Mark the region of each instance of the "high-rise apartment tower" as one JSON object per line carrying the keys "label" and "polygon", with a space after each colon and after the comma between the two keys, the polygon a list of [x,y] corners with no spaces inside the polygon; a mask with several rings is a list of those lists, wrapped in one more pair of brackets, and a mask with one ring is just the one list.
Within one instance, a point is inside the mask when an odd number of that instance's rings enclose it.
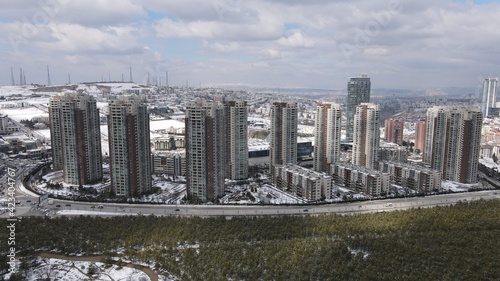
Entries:
{"label": "high-rise apartment tower", "polygon": [[404,120],[405,119],[399,118],[389,118],[385,120],[385,135],[384,139],[388,142],[395,143],[399,145],[403,145]]}
{"label": "high-rise apartment tower", "polygon": [[152,170],[149,117],[147,107],[138,96],[126,95],[122,96],[118,96],[116,100],[109,101],[108,128],[110,159],[111,190],[115,195],[129,197],[137,196],[151,190],[151,178]]}
{"label": "high-rise apartment tower", "polygon": [[354,117],[353,140],[352,163],[355,165],[365,167],[369,169],[373,169],[377,167],[375,165],[378,160],[378,154],[380,138],[379,117],[379,106],[372,103],[362,103],[357,106]]}
{"label": "high-rise apartment tower", "polygon": [[340,105],[335,103],[319,103],[316,109],[315,132],[314,159],[314,171],[329,173],[330,168],[330,164],[337,162],[340,157],[341,120],[342,118]]}
{"label": "high-rise apartment tower", "polygon": [[50,128],[54,170],[63,170],[64,180],[67,184],[82,185],[94,183],[102,179],[102,166],[99,111],[96,106],[96,100],[91,96],[80,93],[69,92],[62,94],[51,96],[49,104]]}
{"label": "high-rise apartment tower", "polygon": [[227,101],[224,103],[225,107],[227,144],[227,178],[235,180],[244,180],[248,178],[248,155],[247,122],[248,118],[247,105],[245,101]]}
{"label": "high-rise apartment tower", "polygon": [[274,180],[275,167],[276,165],[297,164],[297,140],[298,118],[298,110],[296,102],[274,102],[271,109],[271,121],[270,144],[270,172]]}
{"label": "high-rise apartment tower", "polygon": [[424,153],[425,149],[426,128],[426,121],[424,120],[420,120],[416,122],[415,127],[416,127],[415,134],[415,150],[419,150],[420,153]]}
{"label": "high-rise apartment tower", "polygon": [[480,150],[482,119],[482,114],[479,108],[471,106],[469,107],[434,107],[429,109],[427,113],[426,138],[424,157],[425,163],[434,169],[441,171],[443,179],[464,183],[477,183],[478,165]]}
{"label": "high-rise apartment tower", "polygon": [[227,150],[226,137],[226,122],[223,105],[216,102],[214,103],[202,100],[198,100],[187,105],[186,110],[185,127],[186,159],[186,177],[188,200],[195,203],[211,202],[224,195],[224,187],[227,163],[225,154]]}

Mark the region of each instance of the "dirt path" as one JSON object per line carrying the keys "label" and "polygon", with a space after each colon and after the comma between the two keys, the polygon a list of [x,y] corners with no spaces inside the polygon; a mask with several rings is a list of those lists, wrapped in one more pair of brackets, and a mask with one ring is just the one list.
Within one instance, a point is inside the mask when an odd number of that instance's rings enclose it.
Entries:
{"label": "dirt path", "polygon": [[[95,262],[104,262],[105,258],[104,256],[67,256],[62,254],[58,254],[49,252],[39,252],[34,254],[44,258],[52,258],[71,261]],[[140,265],[129,263],[124,263],[123,266],[140,270],[144,272],[150,279],[152,281],[158,281],[158,275],[154,271],[147,267]]]}

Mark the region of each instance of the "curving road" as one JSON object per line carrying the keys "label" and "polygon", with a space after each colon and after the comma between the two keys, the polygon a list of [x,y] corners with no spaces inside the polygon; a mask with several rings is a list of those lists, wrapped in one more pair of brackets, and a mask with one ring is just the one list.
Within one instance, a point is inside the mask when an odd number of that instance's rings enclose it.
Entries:
{"label": "curving road", "polygon": [[[131,204],[93,203],[68,201],[53,199],[53,204],[49,206],[47,200],[42,208],[48,211],[47,215],[51,216],[74,215],[108,216],[121,215],[132,215],[183,216],[250,216],[273,215],[304,215],[308,214],[315,215],[329,213],[345,214],[356,213],[368,213],[401,210],[412,208],[451,205],[464,200],[469,201],[483,199],[487,200],[500,198],[496,190],[460,193],[421,197],[402,198],[346,203],[340,203],[310,206],[304,205],[300,206],[268,205],[244,205],[240,206],[228,205],[163,205]],[[35,216],[46,215],[25,200],[37,201],[26,193],[17,199],[21,200],[22,206],[16,206],[16,216]],[[4,213],[1,217],[7,217]]]}
{"label": "curving road", "polygon": [[[294,206],[276,205],[199,205],[158,205],[136,204],[92,203],[52,199],[54,204],[49,205],[47,200],[39,209],[36,205],[38,197],[23,187],[21,180],[24,176],[31,172],[32,166],[26,165],[16,170],[16,201],[21,203],[16,208],[15,216],[41,216],[84,215],[99,216],[132,215],[187,216],[250,216],[273,215],[304,215],[308,214],[315,215],[329,213],[345,214],[382,212],[422,207],[431,207],[443,205],[451,205],[464,200],[470,201],[482,199],[486,200],[500,198],[499,191],[492,190],[473,192],[447,194],[423,197],[400,198],[347,203],[337,203],[321,205],[298,205]],[[0,214],[3,218],[9,217],[9,212]]]}

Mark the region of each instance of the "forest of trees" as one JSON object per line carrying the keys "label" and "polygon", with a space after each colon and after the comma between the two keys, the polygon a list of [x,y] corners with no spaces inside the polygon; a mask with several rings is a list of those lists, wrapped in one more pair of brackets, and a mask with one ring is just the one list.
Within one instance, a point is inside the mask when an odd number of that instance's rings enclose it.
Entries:
{"label": "forest of trees", "polygon": [[[160,271],[167,271],[183,280],[415,280],[500,280],[500,200],[461,202],[454,206],[407,210],[372,214],[268,217],[199,218],[139,216],[117,217],[64,217],[50,218],[30,217],[24,218],[16,230],[16,247],[21,250],[19,256],[29,257],[41,250],[48,251],[55,250],[65,253],[96,253],[145,262],[153,262]],[[0,264],[3,270],[7,269],[6,252],[7,231],[2,231]]]}

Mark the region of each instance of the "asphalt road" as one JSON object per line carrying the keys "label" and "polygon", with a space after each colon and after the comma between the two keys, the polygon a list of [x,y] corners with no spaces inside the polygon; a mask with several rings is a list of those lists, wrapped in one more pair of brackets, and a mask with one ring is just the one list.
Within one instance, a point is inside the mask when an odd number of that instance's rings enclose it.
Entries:
{"label": "asphalt road", "polygon": [[[443,205],[451,205],[464,200],[470,201],[474,200],[499,198],[500,191],[493,190],[473,192],[447,194],[432,196],[389,199],[347,203],[339,203],[309,206],[305,205],[292,206],[278,205],[243,205],[239,206],[229,205],[158,205],[134,204],[91,203],[52,199],[54,204],[49,204],[46,200],[42,207],[37,207],[38,199],[30,192],[21,187],[21,179],[32,170],[31,166],[26,165],[16,170],[16,199],[19,203],[16,207],[16,216],[46,216],[81,215],[102,216],[125,215],[148,215],[152,214],[160,216],[164,215],[189,216],[249,216],[272,215],[304,215],[309,214],[313,215],[329,213],[345,214],[382,212],[422,207],[431,207]],[[9,218],[9,212],[0,214],[0,218]]]}
{"label": "asphalt road", "polygon": [[[454,204],[461,200],[473,201],[472,200],[500,198],[496,190],[448,194],[432,196],[390,199],[358,202],[308,206],[307,205],[295,206],[244,205],[240,206],[228,205],[161,205],[94,203],[80,202],[53,199],[53,204],[49,205],[46,200],[41,210],[30,204],[38,200],[24,193],[18,189],[17,198],[21,205],[16,206],[16,216],[44,216],[47,212],[47,216],[77,215],[81,214],[95,216],[130,215],[146,215],[169,216],[173,215],[182,216],[249,216],[272,215],[304,215],[308,214],[315,215],[329,213],[345,214],[383,212],[422,207],[430,207]],[[7,217],[9,213],[4,213],[0,217]]]}

